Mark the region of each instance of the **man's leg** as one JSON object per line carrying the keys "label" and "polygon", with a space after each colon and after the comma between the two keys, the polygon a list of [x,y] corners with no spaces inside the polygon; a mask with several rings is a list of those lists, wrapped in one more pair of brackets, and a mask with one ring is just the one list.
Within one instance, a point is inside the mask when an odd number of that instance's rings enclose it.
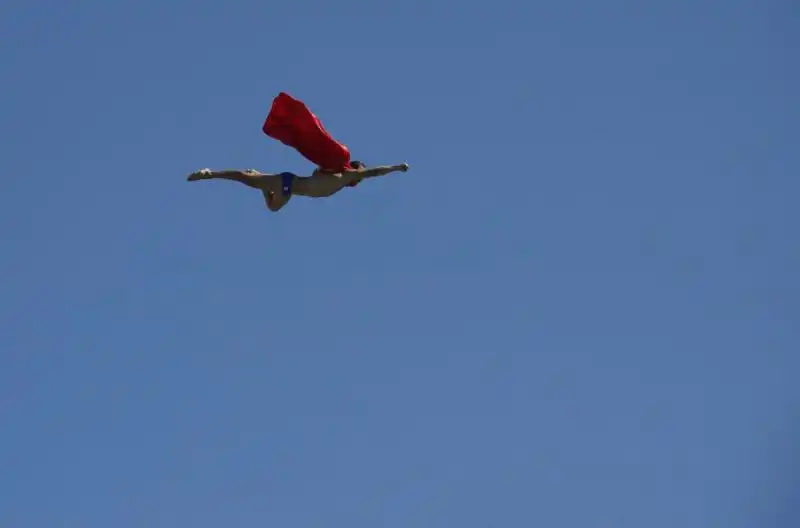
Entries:
{"label": "man's leg", "polygon": [[280,178],[274,175],[264,174],[254,171],[227,170],[217,171],[212,171],[208,169],[203,169],[193,173],[188,176],[187,180],[191,182],[203,180],[220,179],[235,181],[242,183],[252,188],[264,190],[276,190],[280,185]]}

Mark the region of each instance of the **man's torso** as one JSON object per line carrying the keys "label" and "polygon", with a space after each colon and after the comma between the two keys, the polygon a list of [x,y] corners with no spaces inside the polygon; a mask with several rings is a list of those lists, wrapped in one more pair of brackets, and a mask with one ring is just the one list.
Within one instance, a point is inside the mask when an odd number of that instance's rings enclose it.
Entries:
{"label": "man's torso", "polygon": [[294,194],[317,198],[318,197],[328,197],[338,192],[344,187],[348,185],[353,179],[349,174],[333,173],[319,171],[315,171],[313,175],[309,177],[299,177],[294,180]]}

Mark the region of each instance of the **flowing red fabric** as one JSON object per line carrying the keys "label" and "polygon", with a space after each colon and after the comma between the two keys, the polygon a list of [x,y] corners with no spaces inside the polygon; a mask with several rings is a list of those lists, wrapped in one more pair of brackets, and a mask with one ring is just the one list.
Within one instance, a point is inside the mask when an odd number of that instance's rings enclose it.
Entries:
{"label": "flowing red fabric", "polygon": [[268,136],[279,141],[288,146],[293,148],[310,161],[322,169],[335,172],[350,169],[350,152],[345,145],[337,141],[327,132],[319,119],[300,101],[282,91],[273,101],[271,109],[263,126],[263,132]]}

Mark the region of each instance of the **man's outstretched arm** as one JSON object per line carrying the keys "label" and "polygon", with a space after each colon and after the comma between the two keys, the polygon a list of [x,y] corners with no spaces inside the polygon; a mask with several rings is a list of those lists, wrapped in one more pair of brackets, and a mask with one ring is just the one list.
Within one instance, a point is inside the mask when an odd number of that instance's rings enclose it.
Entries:
{"label": "man's outstretched arm", "polygon": [[406,163],[402,163],[404,164],[389,166],[377,166],[372,168],[355,171],[353,172],[360,178],[368,178],[381,176],[389,174],[393,172],[406,172],[410,166]]}

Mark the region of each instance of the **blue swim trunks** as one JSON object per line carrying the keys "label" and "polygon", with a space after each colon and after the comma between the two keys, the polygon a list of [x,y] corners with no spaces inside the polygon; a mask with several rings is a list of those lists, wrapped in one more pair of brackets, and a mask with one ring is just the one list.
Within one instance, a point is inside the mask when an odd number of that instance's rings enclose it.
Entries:
{"label": "blue swim trunks", "polygon": [[282,185],[283,195],[289,198],[292,194],[293,181],[297,177],[295,174],[288,172],[284,172],[280,174]]}

